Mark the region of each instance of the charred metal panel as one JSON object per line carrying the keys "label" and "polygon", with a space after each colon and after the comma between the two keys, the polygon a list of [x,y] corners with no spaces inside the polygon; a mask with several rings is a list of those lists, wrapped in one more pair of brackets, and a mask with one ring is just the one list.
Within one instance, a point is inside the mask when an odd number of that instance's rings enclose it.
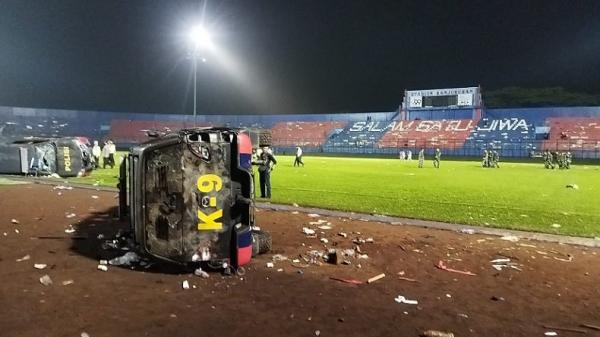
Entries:
{"label": "charred metal panel", "polygon": [[209,142],[205,142],[206,137],[187,137],[183,153],[182,167],[184,171],[184,203],[186,211],[184,218],[184,247],[186,258],[193,259],[195,253],[202,260],[215,260],[229,258],[232,229],[230,214],[230,208],[232,204],[231,192],[230,161],[230,144],[223,142],[218,132],[212,132],[208,138]]}
{"label": "charred metal panel", "polygon": [[166,258],[177,259],[182,253],[182,221],[185,208],[182,201],[183,191],[181,161],[182,152],[180,143],[152,150],[146,155],[144,172],[145,218],[146,249],[150,252]]}

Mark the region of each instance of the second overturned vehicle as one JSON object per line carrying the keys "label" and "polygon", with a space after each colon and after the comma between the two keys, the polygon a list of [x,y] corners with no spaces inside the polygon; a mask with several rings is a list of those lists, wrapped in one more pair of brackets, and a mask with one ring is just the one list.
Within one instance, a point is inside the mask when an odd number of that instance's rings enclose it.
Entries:
{"label": "second overturned vehicle", "polygon": [[205,263],[215,267],[238,268],[250,262],[252,256],[268,251],[271,246],[271,239],[268,233],[255,229],[253,176],[251,164],[252,148],[251,138],[259,139],[248,131],[240,129],[220,128],[191,128],[160,136],[132,148],[121,164],[119,182],[120,212],[122,218],[129,220],[134,240],[141,252],[163,260],[186,265]]}

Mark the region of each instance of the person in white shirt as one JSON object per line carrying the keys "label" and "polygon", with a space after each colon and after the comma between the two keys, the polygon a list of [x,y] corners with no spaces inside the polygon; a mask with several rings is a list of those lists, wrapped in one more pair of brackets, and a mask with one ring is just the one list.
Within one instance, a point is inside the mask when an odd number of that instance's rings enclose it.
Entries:
{"label": "person in white shirt", "polygon": [[108,164],[110,167],[110,161],[109,146],[108,142],[105,142],[101,152],[102,152],[103,162],[103,169],[105,169]]}
{"label": "person in white shirt", "polygon": [[100,164],[101,149],[99,145],[97,140],[95,140],[92,149],[92,154],[94,162],[94,164],[93,164],[95,169],[99,168]]}
{"label": "person in white shirt", "polygon": [[408,161],[412,161],[412,152],[413,151],[409,150],[407,152],[406,158]]}
{"label": "person in white shirt", "polygon": [[301,148],[297,146],[296,151],[295,159],[294,163],[294,167],[296,166],[300,166],[300,165],[304,166],[304,164],[302,160],[302,156],[303,152]]}
{"label": "person in white shirt", "polygon": [[114,168],[115,164],[115,160],[114,157],[116,153],[116,147],[112,140],[109,140],[108,142],[109,160],[109,161],[111,168]]}

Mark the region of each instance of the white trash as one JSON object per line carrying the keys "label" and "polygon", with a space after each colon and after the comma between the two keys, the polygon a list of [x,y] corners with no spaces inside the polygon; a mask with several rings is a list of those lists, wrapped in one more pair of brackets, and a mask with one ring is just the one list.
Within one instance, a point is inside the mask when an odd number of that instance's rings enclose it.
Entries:
{"label": "white trash", "polygon": [[50,277],[46,274],[39,279],[40,283],[46,286],[52,285],[53,282],[52,281]]}
{"label": "white trash", "polygon": [[417,305],[418,303],[418,301],[416,300],[410,300],[404,297],[405,296],[398,295],[398,297],[394,299],[397,303],[401,303],[412,305]]}
{"label": "white trash", "polygon": [[134,252],[129,252],[121,256],[110,260],[107,262],[111,265],[131,265],[131,263],[135,263],[139,262],[140,258],[138,254]]}

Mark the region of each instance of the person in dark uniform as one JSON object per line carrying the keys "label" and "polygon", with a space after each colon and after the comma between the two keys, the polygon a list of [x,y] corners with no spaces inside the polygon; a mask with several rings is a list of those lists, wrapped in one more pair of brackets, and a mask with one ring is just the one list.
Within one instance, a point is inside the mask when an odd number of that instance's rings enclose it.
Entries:
{"label": "person in dark uniform", "polygon": [[259,177],[260,184],[261,198],[271,198],[271,193],[270,174],[277,162],[271,151],[268,147],[264,147],[257,161],[253,162],[253,164],[258,165]]}

